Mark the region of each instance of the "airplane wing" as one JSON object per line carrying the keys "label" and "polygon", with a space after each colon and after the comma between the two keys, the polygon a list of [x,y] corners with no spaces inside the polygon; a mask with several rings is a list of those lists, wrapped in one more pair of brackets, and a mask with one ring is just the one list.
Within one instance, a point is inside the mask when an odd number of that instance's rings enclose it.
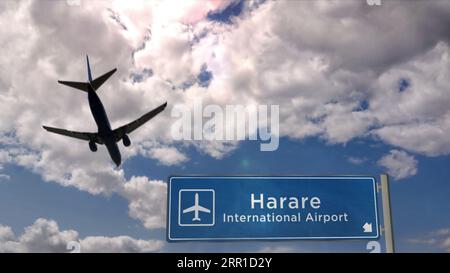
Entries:
{"label": "airplane wing", "polygon": [[113,131],[115,136],[116,136],[116,139],[121,139],[123,136],[132,132],[141,126],[164,110],[167,105],[167,102],[147,113],[136,120],[118,128]]}
{"label": "airplane wing", "polygon": [[207,213],[210,213],[210,210],[201,206],[198,206],[197,209],[199,211]]}
{"label": "airplane wing", "polygon": [[56,128],[45,126],[43,126],[44,129],[48,131],[53,133],[62,135],[87,141],[94,141],[98,143],[99,143],[98,134],[96,133],[81,132],[71,131],[63,129]]}
{"label": "airplane wing", "polygon": [[183,213],[187,213],[190,212],[195,211],[196,207],[194,206],[187,208],[183,210]]}

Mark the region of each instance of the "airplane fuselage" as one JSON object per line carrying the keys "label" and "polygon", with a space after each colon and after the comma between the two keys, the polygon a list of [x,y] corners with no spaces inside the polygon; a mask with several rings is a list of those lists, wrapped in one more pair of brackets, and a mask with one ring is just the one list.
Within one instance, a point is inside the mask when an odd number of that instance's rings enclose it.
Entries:
{"label": "airplane fuselage", "polygon": [[106,112],[102,103],[100,99],[94,89],[89,84],[88,93],[88,99],[91,112],[98,128],[98,134],[101,139],[103,143],[106,147],[111,158],[118,167],[121,163],[121,156],[117,141],[114,135],[109,122]]}

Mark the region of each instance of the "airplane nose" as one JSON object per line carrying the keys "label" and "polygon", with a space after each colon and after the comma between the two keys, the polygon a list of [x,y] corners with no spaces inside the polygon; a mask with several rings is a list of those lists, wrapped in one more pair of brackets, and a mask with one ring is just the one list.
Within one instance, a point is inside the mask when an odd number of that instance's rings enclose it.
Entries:
{"label": "airplane nose", "polygon": [[121,158],[119,154],[117,157],[116,155],[113,159],[113,160],[117,167],[119,167],[121,164]]}
{"label": "airplane nose", "polygon": [[120,166],[121,162],[121,155],[116,143],[114,142],[105,143],[109,153],[112,160],[116,165],[118,167]]}
{"label": "airplane nose", "polygon": [[114,160],[114,162],[118,168],[121,164],[121,160]]}
{"label": "airplane nose", "polygon": [[113,162],[115,163],[118,168],[121,164],[121,156],[119,152],[115,152],[112,157]]}

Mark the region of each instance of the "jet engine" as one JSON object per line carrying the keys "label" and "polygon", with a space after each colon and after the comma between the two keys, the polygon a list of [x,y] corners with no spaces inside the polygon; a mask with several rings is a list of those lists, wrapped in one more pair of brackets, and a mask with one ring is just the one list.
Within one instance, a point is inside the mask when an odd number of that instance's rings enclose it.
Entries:
{"label": "jet engine", "polygon": [[131,145],[131,142],[128,136],[126,135],[124,135],[122,139],[123,143],[124,146],[127,147]]}
{"label": "jet engine", "polygon": [[92,152],[96,152],[97,150],[97,146],[95,142],[94,141],[90,141],[89,143],[89,147]]}

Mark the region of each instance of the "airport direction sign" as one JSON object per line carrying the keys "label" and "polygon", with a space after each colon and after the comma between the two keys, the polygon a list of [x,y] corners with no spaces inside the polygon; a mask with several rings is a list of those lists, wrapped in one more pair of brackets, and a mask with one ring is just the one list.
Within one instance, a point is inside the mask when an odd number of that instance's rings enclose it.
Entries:
{"label": "airport direction sign", "polygon": [[174,176],[169,178],[167,236],[168,241],[204,240],[236,240],[327,239],[376,239],[379,235],[376,183],[374,177],[350,176]]}

